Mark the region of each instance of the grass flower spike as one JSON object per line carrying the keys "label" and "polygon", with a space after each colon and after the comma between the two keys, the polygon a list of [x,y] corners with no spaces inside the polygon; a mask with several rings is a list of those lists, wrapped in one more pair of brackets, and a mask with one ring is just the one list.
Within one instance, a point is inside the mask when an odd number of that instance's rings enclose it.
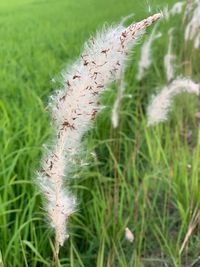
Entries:
{"label": "grass flower spike", "polygon": [[163,121],[167,120],[168,113],[170,110],[172,103],[173,98],[177,95],[183,92],[188,92],[186,93],[194,94],[198,96],[200,93],[199,88],[200,90],[200,85],[193,82],[192,80],[184,78],[177,78],[177,79],[167,86],[164,87],[158,95],[154,97],[152,101],[148,107],[147,112],[148,121],[148,125],[153,125]]}
{"label": "grass flower spike", "polygon": [[124,77],[123,78],[123,74],[122,72],[121,76],[118,81],[118,91],[116,99],[113,106],[112,113],[112,118],[111,116],[112,124],[113,128],[117,128],[119,124],[119,112],[120,104],[124,96],[125,84],[123,79]]}
{"label": "grass flower spike", "polygon": [[161,37],[161,33],[156,33],[157,26],[154,26],[153,30],[152,30],[151,34],[147,40],[144,43],[141,50],[141,57],[139,63],[139,67],[138,71],[137,78],[138,81],[142,80],[146,73],[146,72],[150,67],[152,63],[152,58],[151,51],[152,45],[154,41],[155,40]]}
{"label": "grass flower spike", "polygon": [[175,3],[172,7],[170,11],[170,15],[175,16],[176,14],[180,14],[183,10],[185,3],[184,1],[180,1],[180,2]]}
{"label": "grass flower spike", "polygon": [[173,34],[173,28],[171,28],[168,32],[169,37],[168,50],[168,51],[164,58],[164,65],[167,81],[170,82],[174,77],[174,69],[173,62],[176,58],[176,57],[173,53],[172,55],[172,50]]}
{"label": "grass flower spike", "polygon": [[[186,27],[185,32],[185,39],[186,41],[193,40],[194,44],[194,46],[196,49],[200,48],[200,11],[200,1],[198,0],[194,0],[194,2],[192,2],[192,6],[190,6],[190,14],[187,15],[192,17],[190,19],[190,20]],[[186,12],[188,12],[187,9]],[[192,12],[192,16],[191,14]]]}
{"label": "grass flower spike", "polygon": [[37,180],[40,188],[46,200],[46,206],[51,226],[54,228],[56,237],[56,255],[58,255],[60,247],[68,236],[65,225],[66,221],[76,208],[76,199],[64,187],[64,177],[66,177],[66,181],[70,181],[70,171],[73,165],[74,155],[78,153],[81,145],[81,140],[83,136],[89,128],[97,113],[101,108],[98,101],[100,95],[113,80],[118,79],[130,52],[137,39],[141,36],[145,29],[155,21],[160,18],[160,14],[156,14],[140,22],[133,24],[126,28],[121,25],[111,28],[101,33],[97,33],[96,38],[91,38],[85,45],[80,58],[63,73],[64,77],[64,88],[56,92],[51,98],[50,106],[53,122],[55,129],[55,135],[52,146],[43,161],[42,165],[42,169],[38,174]]}

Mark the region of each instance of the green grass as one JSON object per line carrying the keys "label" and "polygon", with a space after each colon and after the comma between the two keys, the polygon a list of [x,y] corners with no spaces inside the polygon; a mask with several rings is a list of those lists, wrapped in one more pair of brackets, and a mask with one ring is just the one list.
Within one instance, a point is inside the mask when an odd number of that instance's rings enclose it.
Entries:
{"label": "green grass", "polygon": [[[198,111],[198,99],[192,96],[184,95],[176,100],[169,121],[153,128],[147,128],[146,117],[146,107],[151,95],[157,87],[166,84],[163,67],[163,57],[167,49],[167,30],[172,26],[176,25],[174,49],[178,57],[177,63],[186,62],[177,69],[177,73],[190,74],[196,81],[200,81],[199,63],[200,59],[199,53],[194,51],[190,45],[183,45],[183,26],[180,18],[176,17],[171,22],[162,22],[160,26],[163,36],[153,48],[153,65],[142,83],[136,83],[135,78],[140,50],[140,45],[136,48],[126,74],[127,93],[132,94],[132,99],[124,99],[120,113],[120,127],[116,130],[112,129],[110,120],[112,105],[116,95],[116,85],[102,97],[102,101],[107,107],[100,115],[85,139],[86,145],[86,157],[91,164],[78,172],[79,179],[74,179],[71,187],[79,202],[79,210],[70,220],[70,237],[61,250],[60,259],[60,266],[81,267],[158,267],[165,266],[174,267],[199,266],[200,230],[193,220],[199,212],[200,205],[199,166],[200,147],[197,142],[198,129],[193,115]],[[78,56],[83,43],[89,36],[106,23],[116,23],[121,17],[135,12],[135,21],[148,15],[149,2],[153,13],[163,6],[163,1],[127,0],[120,1],[112,0],[56,0],[19,0],[2,0],[0,4],[0,157],[0,252],[5,267],[20,267],[53,266],[54,236],[47,223],[40,196],[33,181],[42,154],[42,144],[46,142],[51,134],[51,130],[48,115],[45,109],[50,94],[59,84],[54,85],[50,80],[54,77],[58,77],[63,68]],[[124,238],[124,231],[127,226],[133,231],[135,239],[133,245]],[[181,254],[179,252],[190,225],[196,226]],[[90,151],[95,151],[97,158],[91,158]],[[192,141],[187,139],[192,131]],[[174,1],[166,1],[170,5]]]}

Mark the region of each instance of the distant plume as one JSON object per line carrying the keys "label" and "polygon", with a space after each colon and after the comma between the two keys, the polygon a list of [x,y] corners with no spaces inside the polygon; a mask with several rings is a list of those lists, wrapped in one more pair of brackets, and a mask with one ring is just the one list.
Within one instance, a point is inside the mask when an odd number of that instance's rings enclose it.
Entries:
{"label": "distant plume", "polygon": [[184,2],[186,1],[178,1],[180,2],[176,2],[171,8],[170,10],[168,7],[169,6],[165,6],[163,9],[163,13],[162,11],[164,19],[168,21],[171,16],[176,16],[174,15],[182,13],[184,7],[186,3]]}
{"label": "distant plume", "polygon": [[183,1],[178,1],[180,2],[176,2],[172,7],[173,8],[171,8],[169,13],[171,14],[169,15],[175,16],[173,15],[180,14],[183,10],[184,5],[185,7],[185,2]]}
{"label": "distant plume", "polygon": [[117,82],[118,86],[118,91],[116,99],[113,106],[112,113],[112,122],[113,128],[117,128],[119,123],[119,112],[120,104],[124,96],[125,85],[124,80],[123,74],[122,72],[121,76]]}
{"label": "distant plume", "polygon": [[173,98],[177,95],[184,92],[197,95],[197,97],[200,93],[199,88],[200,90],[200,85],[196,83],[189,79],[180,77],[175,80],[170,84],[169,85],[162,88],[161,92],[152,99],[152,101],[148,107],[147,110],[148,125],[153,125],[163,121],[167,120],[169,111],[170,111],[172,104]]}
{"label": "distant plume", "polygon": [[137,77],[136,77],[138,81],[142,80],[146,73],[146,72],[150,67],[152,63],[152,47],[154,40],[159,39],[157,38],[161,37],[161,33],[156,33],[157,25],[155,25],[149,37],[144,43],[141,50],[141,57],[139,63],[139,67]]}
{"label": "distant plume", "polygon": [[[200,48],[200,1],[194,0],[189,6],[190,13],[189,14],[186,10],[187,14],[186,16],[189,17],[189,21],[187,25],[186,24],[185,35],[185,40],[187,41],[192,40],[195,48],[197,49]],[[187,8],[185,9],[187,10]]]}
{"label": "distant plume", "polygon": [[168,47],[168,51],[164,58],[164,66],[167,79],[168,83],[169,82],[174,78],[174,68],[173,61],[174,61],[176,57],[172,52],[173,33],[173,28],[171,28],[168,32],[169,38]]}

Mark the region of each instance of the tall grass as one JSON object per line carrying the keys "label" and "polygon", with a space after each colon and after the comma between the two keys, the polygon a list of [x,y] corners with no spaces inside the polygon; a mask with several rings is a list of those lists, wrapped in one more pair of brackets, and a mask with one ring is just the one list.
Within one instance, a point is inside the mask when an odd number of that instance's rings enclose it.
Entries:
{"label": "tall grass", "polygon": [[[153,60],[151,68],[142,82],[135,81],[140,50],[139,45],[134,54],[134,59],[125,75],[126,93],[132,94],[132,98],[124,98],[121,104],[119,124],[118,129],[113,129],[111,123],[111,113],[117,90],[108,91],[102,98],[102,103],[107,106],[85,139],[87,151],[86,159],[92,164],[81,169],[78,174],[81,178],[74,180],[71,187],[79,200],[79,211],[70,219],[71,235],[68,241],[61,250],[60,265],[69,267],[118,266],[126,267],[155,266],[199,266],[199,227],[195,220],[200,203],[199,184],[199,163],[200,149],[197,143],[198,129],[194,115],[198,110],[198,99],[194,96],[183,96],[175,101],[173,111],[168,122],[152,128],[147,128],[146,115],[146,107],[150,97],[156,87],[165,84],[163,57],[166,53],[168,37],[166,33],[162,38],[158,39],[153,47]],[[39,195],[32,181],[41,153],[41,148],[51,134],[48,116],[45,112],[47,97],[52,89],[61,86],[50,81],[68,63],[79,54],[83,42],[103,24],[119,21],[121,17],[134,12],[136,21],[147,15],[149,8],[145,1],[84,0],[74,1],[50,1],[13,1],[10,6],[6,2],[0,3],[0,93],[0,135],[1,139],[0,174],[0,249],[5,267],[38,266],[51,266],[54,251],[53,236],[47,228]],[[174,51],[179,62],[178,69],[184,76],[191,75],[196,82],[200,81],[199,65],[200,56],[190,43],[183,45],[183,31],[177,28],[174,34]],[[177,25],[183,29],[182,18],[176,16],[168,22],[163,22],[159,30],[167,33],[170,27]],[[132,231],[135,238],[133,243],[128,242],[125,237],[126,226]],[[151,8],[155,11],[162,6],[163,1],[151,1]],[[183,242],[188,235],[189,228],[193,230],[186,243]],[[167,1],[170,5],[174,1]]]}

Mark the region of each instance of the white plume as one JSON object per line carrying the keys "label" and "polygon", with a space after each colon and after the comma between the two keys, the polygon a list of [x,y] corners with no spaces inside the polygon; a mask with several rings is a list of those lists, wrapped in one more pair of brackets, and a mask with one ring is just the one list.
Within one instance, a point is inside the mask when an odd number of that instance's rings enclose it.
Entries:
{"label": "white plume", "polygon": [[180,2],[176,2],[172,7],[170,10],[170,15],[175,16],[173,15],[180,14],[183,10],[183,6],[184,8],[185,2],[183,1],[178,1]]}
{"label": "white plume", "polygon": [[187,1],[187,2],[184,14],[183,21],[187,21],[185,20],[188,19],[190,16],[190,19],[192,15],[192,11],[193,11],[195,7],[198,3],[199,0],[191,0]]}
{"label": "white plume", "polygon": [[63,244],[68,235],[65,224],[66,221],[75,210],[76,204],[75,198],[64,187],[64,181],[70,181],[70,171],[73,165],[74,155],[78,153],[81,145],[81,140],[83,136],[89,128],[97,113],[101,108],[98,101],[99,96],[114,79],[118,79],[123,68],[123,71],[131,49],[137,40],[143,33],[145,29],[155,21],[160,18],[161,14],[156,14],[140,22],[133,24],[126,28],[121,25],[110,28],[102,33],[97,33],[97,36],[85,44],[81,57],[69,68],[63,72],[64,80],[64,88],[56,92],[51,98],[50,109],[51,107],[53,121],[55,129],[55,138],[52,145],[44,158],[42,165],[42,169],[38,174],[37,180],[47,202],[47,210],[51,225],[55,230],[56,238],[56,253],[58,256],[59,250],[59,246]]}
{"label": "white plume", "polygon": [[113,128],[117,128],[119,123],[119,112],[120,104],[124,96],[125,85],[124,82],[123,77],[124,79],[123,74],[123,73],[122,72],[120,79],[118,81],[118,91],[116,99],[113,106],[112,113],[112,118],[111,116]]}
{"label": "white plume", "polygon": [[168,32],[169,38],[168,47],[168,51],[164,58],[164,66],[167,79],[168,83],[169,82],[174,78],[174,68],[173,61],[174,61],[176,57],[173,53],[172,55],[172,50],[173,34],[173,28],[171,28]]}
{"label": "white plume", "polygon": [[157,25],[155,25],[149,37],[144,43],[141,50],[141,57],[139,63],[139,67],[137,77],[136,77],[138,81],[142,80],[145,75],[147,70],[149,69],[152,63],[152,55],[151,50],[154,39],[155,40],[160,37],[161,37],[161,33],[156,33]]}
{"label": "white plume", "polygon": [[192,40],[196,49],[200,48],[200,1],[194,0],[194,1],[190,7],[190,14],[188,14],[186,15],[191,17],[190,18],[188,24],[186,25],[185,34],[185,40],[187,41]]}
{"label": "white plume", "polygon": [[173,98],[177,95],[183,92],[186,92],[192,94],[199,95],[200,91],[199,92],[200,86],[200,85],[193,82],[192,80],[184,78],[177,78],[177,79],[167,86],[164,87],[158,95],[154,97],[152,101],[148,107],[147,110],[148,125],[153,125],[166,120],[171,107]]}
{"label": "white plume", "polygon": [[183,13],[182,12],[185,5],[185,1],[178,1],[180,2],[176,2],[171,8],[172,9],[167,8],[169,7],[167,6],[164,7],[162,12],[163,14],[164,19],[168,21],[171,16],[175,16],[177,14]]}

